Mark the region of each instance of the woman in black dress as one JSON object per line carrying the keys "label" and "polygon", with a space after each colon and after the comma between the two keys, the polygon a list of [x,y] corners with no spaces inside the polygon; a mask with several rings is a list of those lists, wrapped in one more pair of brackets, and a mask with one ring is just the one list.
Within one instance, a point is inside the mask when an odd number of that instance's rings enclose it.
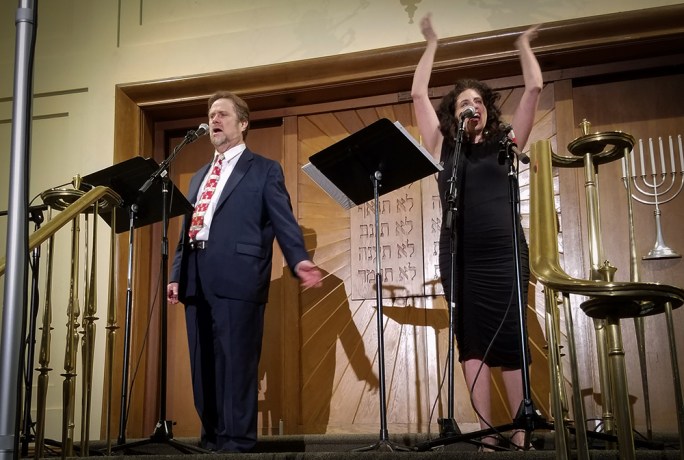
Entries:
{"label": "woman in black dress", "polygon": [[[415,71],[412,92],[415,113],[423,145],[445,169],[437,176],[443,211],[439,261],[442,282],[448,303],[450,301],[451,281],[454,280],[455,330],[459,356],[473,403],[483,429],[491,424],[490,367],[501,367],[511,414],[516,415],[523,397],[520,344],[517,303],[512,221],[509,192],[508,165],[499,163],[500,140],[510,134],[500,119],[501,112],[497,105],[499,94],[478,80],[460,80],[435,110],[429,98],[428,87],[437,45],[437,38],[429,14],[421,20],[421,30],[428,43]],[[537,26],[532,26],[515,40],[522,69],[525,89],[511,121],[520,149],[525,146],[532,128],[543,81],[539,65],[530,47],[530,41],[536,37]],[[452,171],[457,127],[463,111],[472,110],[471,116],[464,118],[464,134],[457,167],[455,237],[447,227],[447,198]],[[529,274],[527,246],[522,229],[519,224],[520,258],[523,280],[523,299],[527,298]],[[511,442],[518,446],[523,446],[524,431],[514,432]],[[455,273],[451,273],[451,242],[456,241]],[[496,444],[496,438],[490,437],[482,441]]]}

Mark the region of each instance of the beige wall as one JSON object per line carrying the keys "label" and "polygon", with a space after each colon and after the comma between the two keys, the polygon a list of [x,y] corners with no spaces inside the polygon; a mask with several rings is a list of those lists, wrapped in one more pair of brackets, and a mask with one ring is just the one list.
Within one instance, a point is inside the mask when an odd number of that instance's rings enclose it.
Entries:
{"label": "beige wall", "polygon": [[[458,36],[538,23],[674,4],[679,2],[660,0],[547,1],[521,0],[504,7],[493,1],[415,0],[415,12],[398,0],[194,0],[40,0],[34,73],[34,116],[39,117],[32,125],[30,196],[69,181],[76,174],[84,175],[111,165],[114,121],[114,88],[116,84],[163,79],[348,53],[423,41],[416,21],[428,11],[434,12],[434,25],[442,37]],[[6,0],[0,4],[0,209],[6,209],[8,197],[15,33],[14,20],[19,1]],[[61,380],[58,375],[64,360],[57,350],[63,350],[66,290],[57,286],[68,286],[68,265],[64,264],[55,274],[53,369],[49,406],[52,419],[47,436],[58,439],[61,413]],[[93,408],[100,408],[103,358],[97,358]],[[67,236],[63,236],[58,247],[57,260],[69,261]],[[100,319],[104,317],[106,287],[103,283],[98,292]],[[99,327],[97,357],[103,357],[104,331]],[[5,241],[7,219],[0,216],[0,241]],[[100,237],[99,254],[107,254],[108,237]],[[99,433],[99,415],[95,412],[90,433]],[[98,269],[102,275],[107,272],[108,260],[101,256]]]}

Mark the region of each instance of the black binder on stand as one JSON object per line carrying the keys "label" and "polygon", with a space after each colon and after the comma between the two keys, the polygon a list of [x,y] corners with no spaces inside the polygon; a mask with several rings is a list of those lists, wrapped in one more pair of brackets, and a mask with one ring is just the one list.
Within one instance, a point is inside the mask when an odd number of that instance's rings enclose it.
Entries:
{"label": "black binder on stand", "polygon": [[305,173],[346,210],[373,199],[374,193],[373,175],[379,171],[382,176],[382,184],[380,195],[388,193],[443,169],[441,165],[434,162],[431,155],[416,141],[400,123],[383,118],[310,157],[310,162],[301,168]]}
{"label": "black binder on stand", "polygon": [[[389,119],[383,118],[310,157],[310,162],[302,167],[303,171],[327,193],[344,208],[348,209],[374,199],[375,203],[375,227],[379,229],[379,195],[388,193],[441,170],[441,166],[435,163],[429,153],[415,141],[399,122],[392,123]],[[387,428],[382,298],[382,281],[380,261],[380,232],[375,230],[376,246],[376,283],[378,358],[378,374],[380,385],[380,440],[372,445],[358,450],[363,451],[376,450],[389,451],[410,449],[390,442]]]}
{"label": "black binder on stand", "polygon": [[[143,196],[139,197],[139,189],[156,170],[160,167],[155,160],[138,156],[85,176],[81,178],[81,189],[86,191],[95,186],[107,186],[116,192],[122,198],[124,210],[132,205],[137,205],[136,216],[134,220],[134,228],[139,228],[162,221],[162,186],[159,181],[155,182]],[[193,207],[177,187],[173,186],[171,190],[171,195],[169,215],[170,218],[193,212]],[[120,234],[131,229],[128,219],[116,218],[115,223],[115,232]],[[101,213],[102,218],[111,226],[112,214],[108,213]]]}

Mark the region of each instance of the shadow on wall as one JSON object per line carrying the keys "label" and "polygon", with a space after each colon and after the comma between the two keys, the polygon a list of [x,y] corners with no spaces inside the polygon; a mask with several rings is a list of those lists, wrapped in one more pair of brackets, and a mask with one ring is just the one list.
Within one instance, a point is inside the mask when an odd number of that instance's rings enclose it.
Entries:
{"label": "shadow on wall", "polygon": [[[359,381],[365,382],[365,391],[376,392],[379,386],[379,380],[373,369],[373,365],[366,353],[362,336],[353,319],[347,293],[343,280],[322,269],[323,287],[306,291],[300,306],[300,314],[303,319],[305,309],[321,309],[321,323],[311,337],[299,337],[300,348],[301,422],[302,432],[306,434],[326,434],[329,422],[334,389],[337,361],[336,345],[338,340],[349,362],[349,367]],[[262,359],[260,366],[260,392],[259,411],[263,421],[262,434],[278,433],[280,421],[282,417],[280,399],[280,389],[272,384],[283,380],[275,378],[282,368],[280,361],[282,355],[277,349],[283,341],[282,333],[288,334],[280,326],[281,307],[270,302],[266,310],[266,315]],[[305,239],[306,246],[312,259],[317,245],[316,232],[312,229],[300,226]],[[298,282],[288,269],[282,278],[271,281],[271,292],[279,292],[283,283]],[[316,363],[314,367],[301,364],[304,360]],[[305,349],[306,341],[316,344]],[[313,370],[307,376],[305,368]],[[306,328],[300,328],[299,334]]]}

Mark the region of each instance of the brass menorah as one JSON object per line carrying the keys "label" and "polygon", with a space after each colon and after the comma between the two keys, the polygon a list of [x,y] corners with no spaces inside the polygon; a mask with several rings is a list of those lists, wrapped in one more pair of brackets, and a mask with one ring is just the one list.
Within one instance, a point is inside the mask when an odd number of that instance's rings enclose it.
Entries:
{"label": "brass menorah", "polygon": [[[658,137],[659,151],[659,163],[657,160],[652,138],[648,138],[649,148],[649,153],[647,157],[650,163],[650,173],[647,172],[643,141],[639,138],[639,172],[637,172],[636,151],[629,152],[629,160],[626,155],[622,160],[622,181],[627,188],[627,179],[631,181],[632,190],[631,195],[635,200],[643,204],[654,206],[654,211],[656,231],[656,241],[653,247],[643,259],[655,259],[678,258],[682,256],[666,245],[664,241],[661,223],[661,213],[660,206],[676,198],[683,188],[684,182],[684,151],[682,147],[682,135],[677,135],[679,164],[677,169],[673,136],[669,136],[669,166],[666,161],[666,156],[662,137]],[[679,182],[676,177],[680,176]]]}

